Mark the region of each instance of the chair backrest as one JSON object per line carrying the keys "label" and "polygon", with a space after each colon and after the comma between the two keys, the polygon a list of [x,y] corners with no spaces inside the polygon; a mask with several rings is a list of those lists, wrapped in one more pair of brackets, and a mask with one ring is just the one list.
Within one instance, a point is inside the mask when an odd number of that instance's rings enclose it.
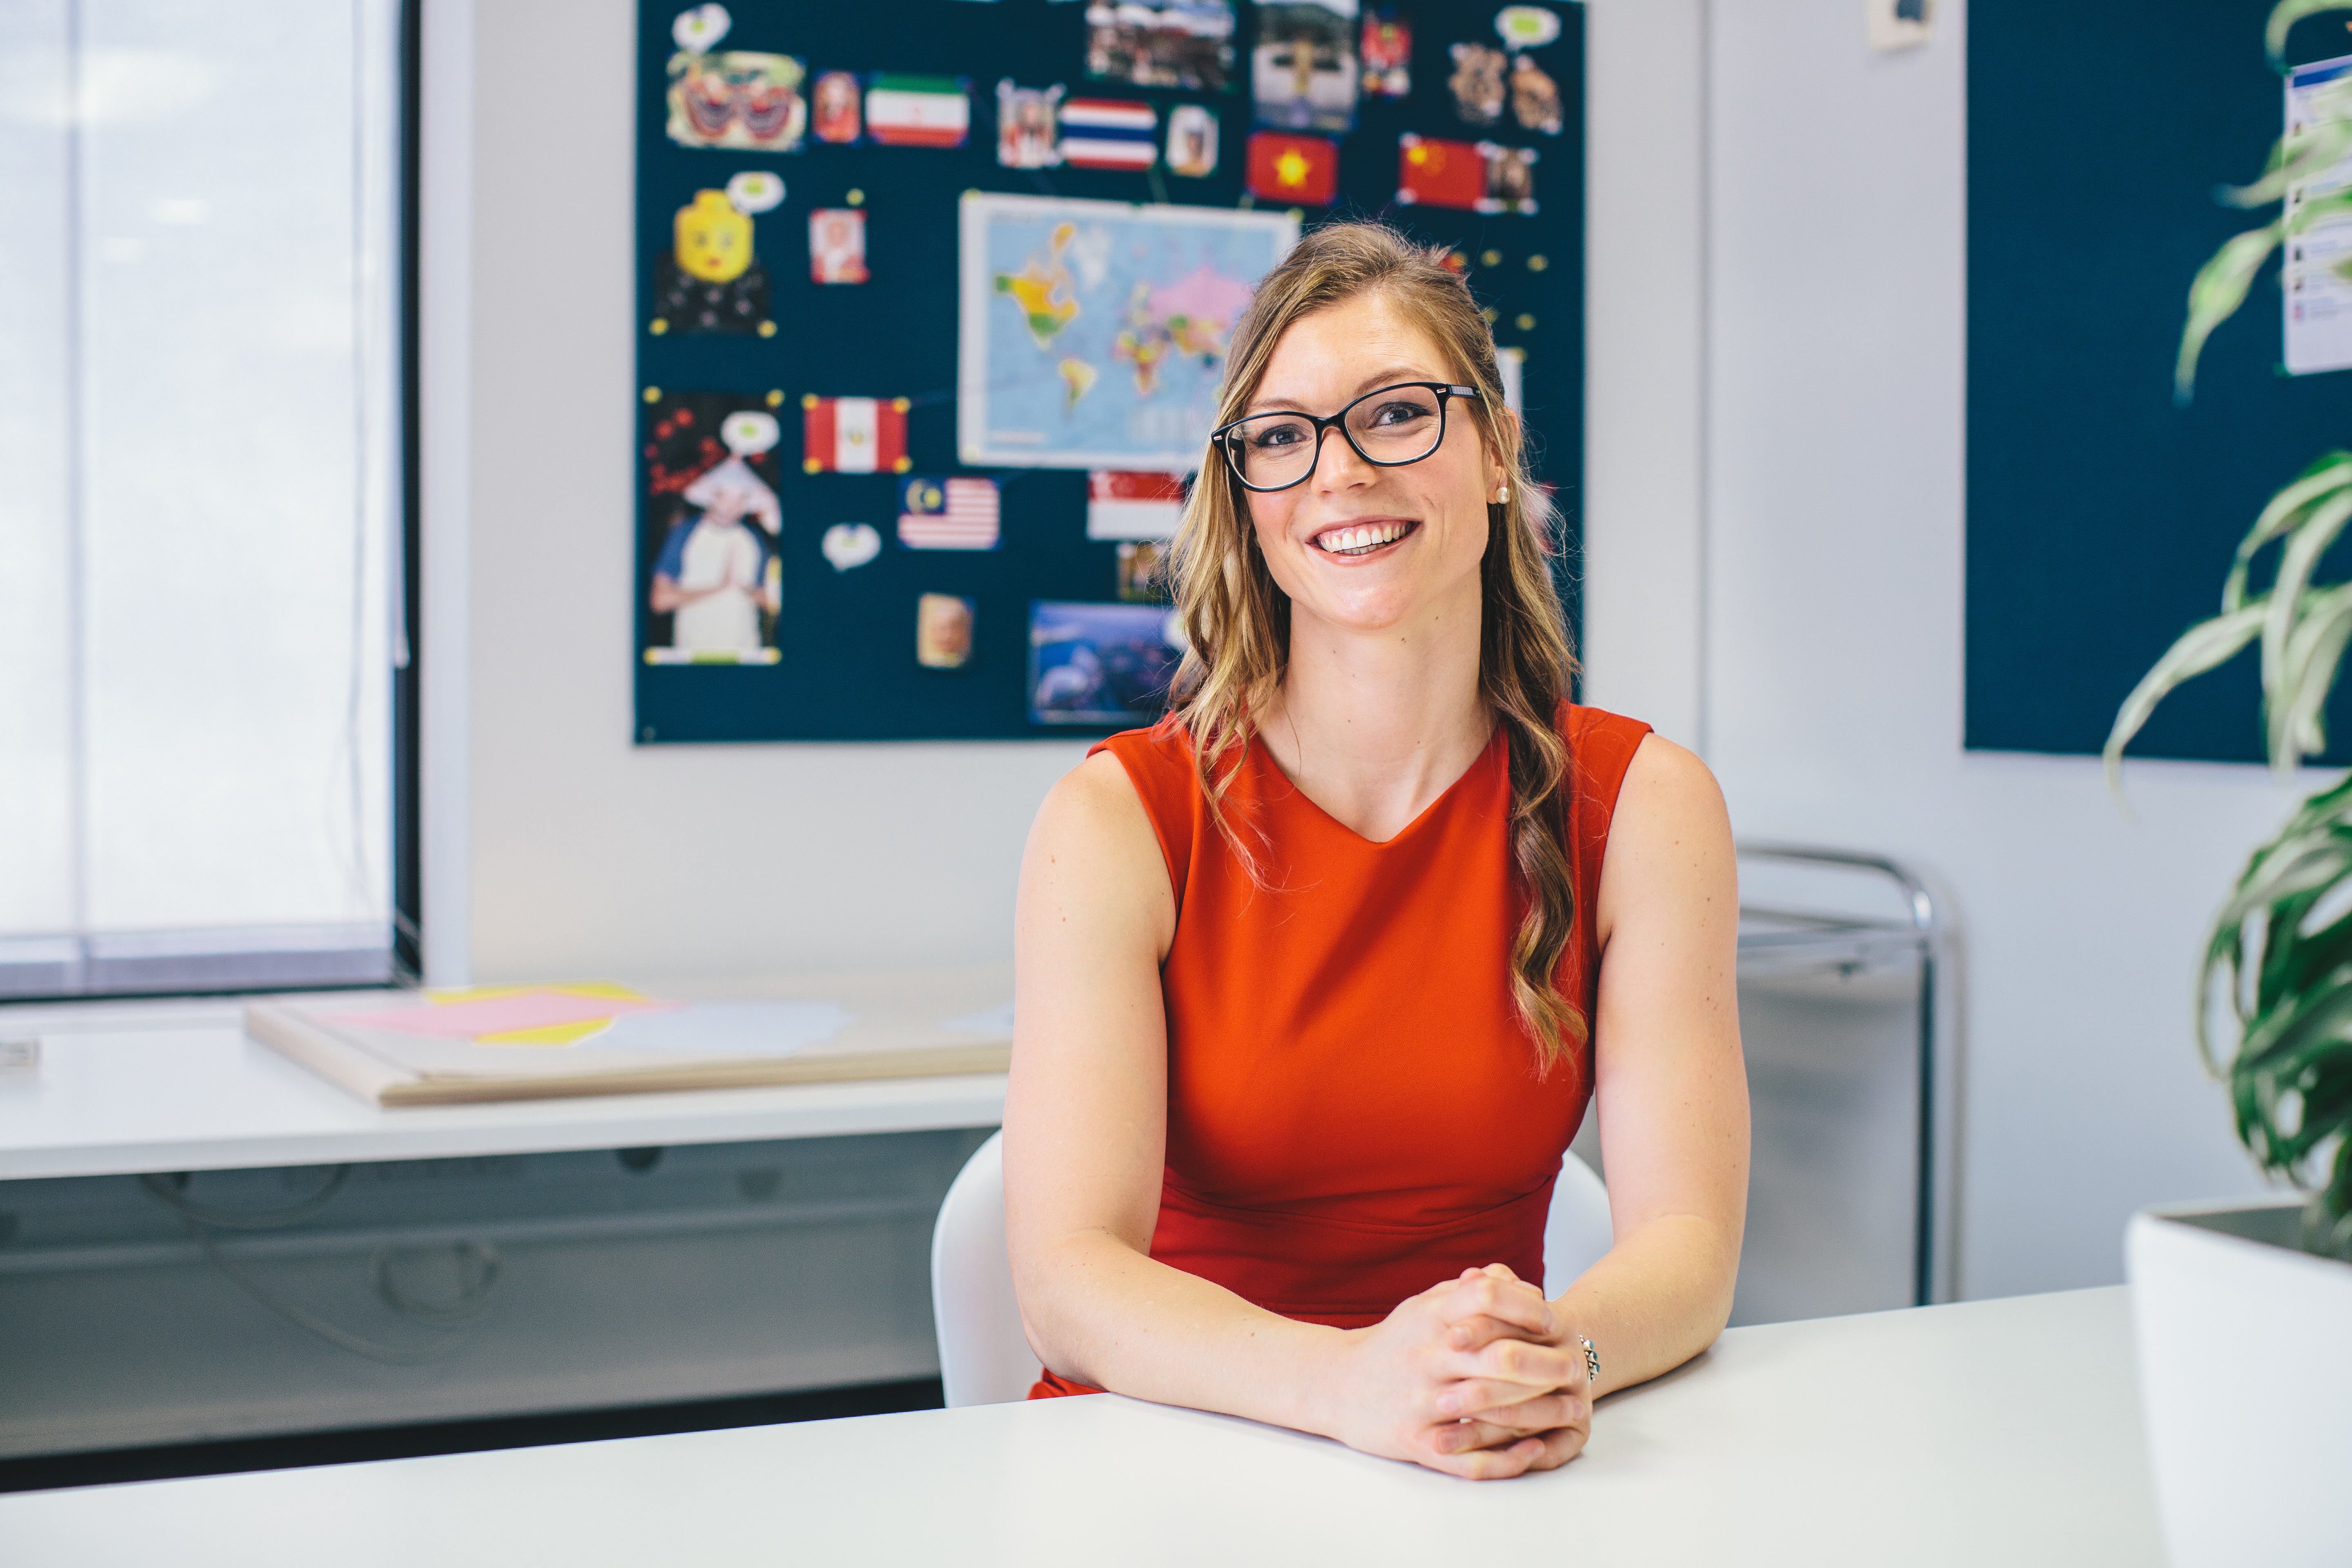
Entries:
{"label": "chair backrest", "polygon": [[932,1248],[932,1295],[945,1403],[949,1407],[1019,1401],[1041,1374],[1040,1363],[1026,1342],[1013,1289],[1007,1248],[1000,1130],[977,1149],[949,1189],[936,1223]]}
{"label": "chair backrest", "polygon": [[[1007,1249],[1000,1131],[978,1148],[949,1189],[935,1226],[932,1248],[933,1303],[945,1404],[950,1407],[1021,1400],[1042,1373],[1039,1361],[1026,1342],[1013,1286]],[[1548,1290],[1556,1296],[1610,1249],[1612,1234],[1605,1187],[1591,1169],[1571,1152],[1565,1157],[1548,1218],[1544,1251]]]}
{"label": "chair backrest", "polygon": [[1572,1151],[1566,1154],[1549,1212],[1544,1244],[1546,1293],[1556,1298],[1609,1251],[1613,1243],[1613,1229],[1606,1189],[1600,1176]]}

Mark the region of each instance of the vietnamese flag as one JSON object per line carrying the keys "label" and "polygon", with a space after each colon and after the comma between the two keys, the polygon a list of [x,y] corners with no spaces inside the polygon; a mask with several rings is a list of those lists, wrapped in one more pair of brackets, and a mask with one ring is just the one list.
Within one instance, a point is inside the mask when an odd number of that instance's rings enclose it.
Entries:
{"label": "vietnamese flag", "polygon": [[809,473],[905,473],[912,466],[907,455],[906,426],[909,402],[905,398],[884,400],[867,397],[823,398],[809,394],[803,398],[804,419],[803,470]]}
{"label": "vietnamese flag", "polygon": [[1395,199],[1399,205],[1423,205],[1464,210],[1479,210],[1486,196],[1486,159],[1477,143],[1423,138],[1409,132],[1400,136],[1400,186]]}
{"label": "vietnamese flag", "polygon": [[1336,197],[1339,149],[1337,142],[1324,138],[1268,132],[1253,132],[1247,143],[1247,188],[1259,199],[1328,206]]}

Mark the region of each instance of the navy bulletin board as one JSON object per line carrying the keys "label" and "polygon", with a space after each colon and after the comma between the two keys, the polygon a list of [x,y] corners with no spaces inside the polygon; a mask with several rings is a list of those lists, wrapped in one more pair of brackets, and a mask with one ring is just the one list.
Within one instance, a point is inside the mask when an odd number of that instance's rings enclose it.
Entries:
{"label": "navy bulletin board", "polygon": [[[1087,538],[1087,473],[1080,469],[966,468],[957,461],[958,204],[966,191],[1232,208],[1254,205],[1244,194],[1255,7],[1237,2],[1235,90],[1220,96],[1088,79],[1083,67],[1087,5],[1040,0],[897,0],[873,6],[730,0],[730,26],[716,48],[795,55],[808,69],[969,78],[971,132],[961,148],[805,142],[793,153],[680,147],[667,135],[668,69],[678,3],[639,5],[636,173],[638,455],[635,736],[637,742],[1080,738],[1121,726],[1032,723],[1028,700],[1030,602],[1116,600],[1116,544]],[[1562,31],[1532,56],[1559,84],[1567,108],[1559,135],[1465,129],[1448,92],[1450,43],[1496,44],[1496,4],[1406,4],[1413,36],[1410,98],[1361,100],[1355,130],[1340,137],[1336,200],[1301,214],[1305,227],[1339,216],[1376,216],[1459,253],[1501,344],[1525,349],[1522,401],[1543,479],[1554,489],[1570,530],[1561,581],[1570,588],[1583,458],[1583,19],[1580,5],[1547,2]],[[720,392],[772,406],[782,431],[761,474],[775,489],[782,527],[772,547],[782,580],[772,665],[656,665],[643,656],[666,640],[647,592],[676,509],[647,501],[656,414],[688,392]],[[1162,148],[1171,109],[1205,103],[1220,117],[1220,162],[1211,177],[1181,180],[1162,170],[1007,169],[995,160],[996,83],[1003,77],[1030,88],[1066,83],[1071,96],[1147,100],[1158,110]],[[914,475],[987,477],[1001,483],[1002,545],[993,551],[905,550],[892,538],[900,481],[892,474],[803,473],[802,397],[905,397],[907,452]],[[769,278],[772,336],[656,333],[656,289],[678,208],[741,171],[771,171],[786,184],[783,203],[754,216],[758,257]],[[1401,132],[1540,147],[1535,214],[1492,214],[1396,205]],[[808,212],[848,205],[861,195],[870,282],[820,286],[810,279]],[[972,655],[961,669],[927,668],[916,660],[916,601],[929,592],[973,601]],[[870,563],[836,572],[819,549],[825,529],[850,520],[872,523],[886,542]]]}
{"label": "navy bulletin board", "polygon": [[[2213,189],[2253,179],[2282,127],[2282,80],[2263,58],[2262,35],[2272,0],[2146,0],[2126,7],[2084,0],[1972,0],[1968,19],[1969,196],[1966,743],[1971,749],[2095,754],[2125,696],[2182,630],[2214,613],[2235,545],[2270,496],[2324,452],[2352,440],[2352,373],[2285,376],[2275,262],[2205,350],[2192,405],[2176,409],[2170,385],[2189,279],[2221,242],[2272,216],[2221,207]],[[2168,697],[2130,748],[2132,755],[2252,763],[2261,759],[2258,680],[2251,653]],[[2292,63],[2352,53],[2341,13],[2301,23],[2288,40]],[[2352,759],[2352,708],[2340,689],[2330,715],[2331,761]],[[1901,497],[1888,497],[1890,526],[1900,526]]]}

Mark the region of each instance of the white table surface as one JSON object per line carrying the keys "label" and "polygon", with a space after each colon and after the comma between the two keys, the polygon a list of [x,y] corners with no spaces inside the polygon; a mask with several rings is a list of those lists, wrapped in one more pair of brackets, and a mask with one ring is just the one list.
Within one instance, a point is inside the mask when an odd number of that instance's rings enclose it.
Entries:
{"label": "white table surface", "polygon": [[244,1036],[235,1005],[184,1004],[0,1011],[0,1033],[38,1035],[43,1046],[37,1068],[0,1072],[0,1180],[467,1156],[775,1139],[994,1125],[1002,1120],[1005,1076],[991,1074],[387,1110],[372,1106]]}
{"label": "white table surface", "polygon": [[565,1568],[747,1563],[1129,1564],[1520,1562],[1656,1564],[2159,1565],[2161,1559],[2140,1436],[2126,1291],[2113,1289],[1733,1330],[1710,1352],[1671,1376],[1603,1402],[1587,1455],[1558,1471],[1501,1483],[1465,1483],[1276,1428],[1108,1396],[0,1497],[0,1552],[14,1568],[238,1565],[559,1564]]}

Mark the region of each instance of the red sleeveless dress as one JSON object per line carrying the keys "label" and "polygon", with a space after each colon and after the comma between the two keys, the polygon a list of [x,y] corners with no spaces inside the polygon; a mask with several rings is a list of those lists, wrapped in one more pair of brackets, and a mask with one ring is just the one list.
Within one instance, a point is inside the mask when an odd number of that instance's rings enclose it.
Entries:
{"label": "red sleeveless dress", "polygon": [[[1404,1298],[1496,1260],[1540,1284],[1543,1236],[1554,1179],[1591,1099],[1592,1053],[1588,1040],[1538,1080],[1535,1046],[1511,1009],[1508,955],[1526,902],[1510,858],[1507,742],[1501,729],[1468,771],[1393,840],[1375,845],[1339,823],[1302,794],[1254,742],[1226,797],[1234,821],[1264,829],[1263,885],[1254,885],[1208,816],[1181,731],[1130,731],[1100,742],[1123,763],[1161,844],[1177,906],[1177,925],[1163,972],[1169,1078],[1166,1171],[1150,1256],[1292,1319],[1351,1329],[1380,1321]],[[1558,722],[1571,756],[1567,813],[1577,920],[1558,974],[1563,993],[1593,1017],[1600,956],[1591,921],[1612,815],[1629,763],[1649,726],[1601,710],[1562,704]],[[1047,1371],[1031,1397],[1098,1392]]]}

